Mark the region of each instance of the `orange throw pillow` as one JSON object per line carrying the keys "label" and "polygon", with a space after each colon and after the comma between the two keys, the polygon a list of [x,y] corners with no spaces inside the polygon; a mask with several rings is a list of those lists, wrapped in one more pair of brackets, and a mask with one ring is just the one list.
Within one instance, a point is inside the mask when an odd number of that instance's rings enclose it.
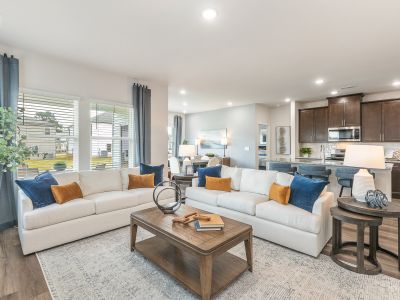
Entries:
{"label": "orange throw pillow", "polygon": [[154,188],[154,179],[155,175],[153,172],[152,174],[138,175],[129,174],[129,180],[128,189],[145,188]]}
{"label": "orange throw pillow", "polygon": [[51,185],[51,190],[57,204],[62,204],[71,200],[77,199],[79,198],[83,198],[83,195],[80,187],[78,183],[74,182],[69,184],[63,185]]}
{"label": "orange throw pillow", "polygon": [[205,188],[209,190],[217,190],[229,192],[231,191],[231,178],[219,178],[215,177],[205,176],[206,177],[206,181]]}
{"label": "orange throw pillow", "polygon": [[272,200],[273,200],[281,204],[286,205],[289,203],[290,193],[290,186],[286,186],[280,185],[276,183],[273,183],[270,188],[269,195],[269,199]]}

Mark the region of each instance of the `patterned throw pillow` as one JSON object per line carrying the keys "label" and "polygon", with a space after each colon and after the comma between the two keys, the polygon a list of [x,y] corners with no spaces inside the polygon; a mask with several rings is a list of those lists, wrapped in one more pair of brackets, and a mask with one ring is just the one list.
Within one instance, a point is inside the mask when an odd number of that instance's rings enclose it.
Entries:
{"label": "patterned throw pillow", "polygon": [[32,200],[33,208],[35,209],[47,206],[55,203],[55,201],[51,188],[52,185],[58,185],[58,183],[51,173],[46,172],[37,176],[33,179],[29,180],[16,180],[15,182],[28,197]]}

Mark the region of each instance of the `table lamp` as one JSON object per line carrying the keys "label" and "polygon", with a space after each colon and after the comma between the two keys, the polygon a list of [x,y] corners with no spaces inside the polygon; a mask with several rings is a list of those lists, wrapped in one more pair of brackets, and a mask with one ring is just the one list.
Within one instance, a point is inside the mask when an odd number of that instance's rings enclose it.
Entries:
{"label": "table lamp", "polygon": [[196,154],[195,155],[196,150],[195,149],[195,145],[183,144],[179,146],[179,156],[184,157],[186,158],[183,160],[190,160],[190,158],[195,156]]}
{"label": "table lamp", "polygon": [[225,137],[221,139],[221,145],[223,145],[224,153],[224,158],[225,156],[225,151],[228,144],[228,141],[226,137]]}
{"label": "table lamp", "polygon": [[385,165],[384,150],[383,146],[363,145],[348,145],[346,148],[345,156],[343,165],[348,166],[355,167],[360,169],[354,176],[352,193],[356,200],[361,202],[365,202],[365,196],[368,190],[375,190],[374,178],[368,171],[367,169],[385,169]]}

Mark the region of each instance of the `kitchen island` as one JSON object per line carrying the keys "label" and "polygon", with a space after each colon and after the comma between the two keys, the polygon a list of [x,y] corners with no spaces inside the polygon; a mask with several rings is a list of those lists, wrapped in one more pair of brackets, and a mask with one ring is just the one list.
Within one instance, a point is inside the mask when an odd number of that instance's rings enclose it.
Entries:
{"label": "kitchen island", "polygon": [[[329,180],[328,190],[334,193],[336,198],[339,197],[340,189],[341,187],[338,183],[335,173],[337,168],[345,167],[343,165],[343,161],[327,159],[324,160],[319,158],[298,158],[294,159],[284,159],[266,160],[267,170],[269,162],[286,162],[290,163],[294,166],[298,166],[303,164],[312,165],[320,165],[324,166],[328,169],[331,169],[331,174]],[[375,175],[375,187],[385,193],[390,202],[392,198],[392,170],[393,164],[387,161],[385,169],[370,169]],[[350,189],[345,188],[342,195],[344,197],[350,195]]]}

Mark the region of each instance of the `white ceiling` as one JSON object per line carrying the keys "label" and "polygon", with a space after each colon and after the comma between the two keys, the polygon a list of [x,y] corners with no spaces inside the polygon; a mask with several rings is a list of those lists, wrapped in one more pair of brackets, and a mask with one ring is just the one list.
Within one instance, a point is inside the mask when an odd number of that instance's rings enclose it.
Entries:
{"label": "white ceiling", "polygon": [[[53,55],[129,75],[135,78],[161,81],[169,84],[169,110],[193,112],[224,107],[229,100],[236,105],[258,102],[274,105],[282,103],[285,97],[303,101],[326,98],[331,90],[347,86],[356,86],[345,93],[386,91],[393,90],[391,83],[396,79],[400,80],[400,0],[252,0],[85,0],[1,0],[0,11],[0,43]],[[201,17],[202,10],[209,7],[217,9],[218,17],[213,23],[206,22]],[[325,78],[326,83],[318,88],[312,81],[319,77]],[[181,88],[187,89],[187,95],[183,96],[178,93]],[[181,103],[185,101],[189,104],[185,109]]]}

